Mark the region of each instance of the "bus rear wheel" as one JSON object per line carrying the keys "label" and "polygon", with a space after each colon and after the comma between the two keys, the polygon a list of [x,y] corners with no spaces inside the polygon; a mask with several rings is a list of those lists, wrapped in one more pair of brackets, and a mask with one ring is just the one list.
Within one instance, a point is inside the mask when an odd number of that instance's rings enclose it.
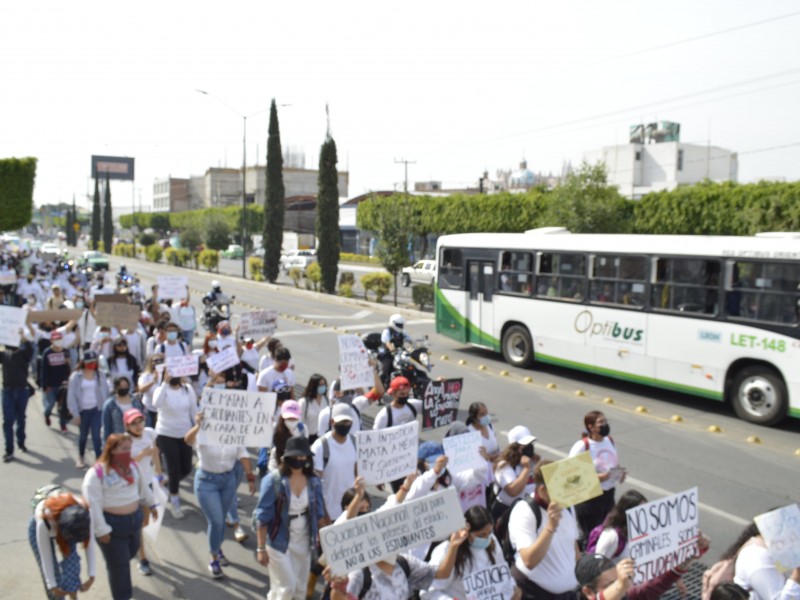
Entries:
{"label": "bus rear wheel", "polygon": [[516,367],[526,368],[531,366],[533,362],[533,349],[532,340],[529,332],[524,326],[518,325],[513,325],[506,330],[503,336],[502,343],[502,351],[505,361]]}
{"label": "bus rear wheel", "polygon": [[782,379],[772,368],[754,365],[745,368],[738,372],[733,381],[731,391],[734,410],[739,417],[752,423],[770,426],[778,423],[785,418],[787,411],[787,389]]}

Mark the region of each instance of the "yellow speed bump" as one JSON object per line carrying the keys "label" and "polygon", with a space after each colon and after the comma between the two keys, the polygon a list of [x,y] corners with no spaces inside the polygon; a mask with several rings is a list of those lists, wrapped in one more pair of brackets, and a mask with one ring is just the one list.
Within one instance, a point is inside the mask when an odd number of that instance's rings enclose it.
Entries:
{"label": "yellow speed bump", "polygon": [[349,330],[345,329],[343,329],[341,330],[343,334],[348,334],[349,332]]}
{"label": "yellow speed bump", "polygon": [[635,409],[637,413],[644,414],[648,413],[648,409],[644,406],[637,406],[636,409]]}
{"label": "yellow speed bump", "polygon": [[608,396],[605,396],[602,401],[606,404],[613,404],[615,403],[612,397]]}
{"label": "yellow speed bump", "polygon": [[800,456],[800,449],[797,449],[794,454],[797,456]]}
{"label": "yellow speed bump", "polygon": [[506,370],[501,370],[499,373],[499,375],[505,377],[509,376],[509,372]]}
{"label": "yellow speed bump", "polygon": [[578,397],[585,397],[586,395],[584,391],[580,389],[576,390],[575,389],[574,395]]}
{"label": "yellow speed bump", "polygon": [[557,385],[554,383],[548,383],[546,386],[547,389],[552,390],[553,390],[557,389]]}
{"label": "yellow speed bump", "polygon": [[534,380],[533,379],[531,376],[527,376],[522,380],[526,383],[533,383]]}
{"label": "yellow speed bump", "polygon": [[458,362],[459,365],[466,365],[467,363],[468,362],[464,359],[460,359]]}
{"label": "yellow speed bump", "polygon": [[448,355],[444,354],[440,356],[441,360],[449,360],[449,359]]}
{"label": "yellow speed bump", "polygon": [[722,430],[719,426],[715,425],[710,425],[707,429],[708,432],[715,433],[720,433],[723,431]]}
{"label": "yellow speed bump", "polygon": [[674,423],[678,423],[683,422],[683,418],[679,415],[675,414],[677,415],[672,415],[671,419],[669,420]]}
{"label": "yellow speed bump", "polygon": [[762,441],[759,437],[755,436],[748,436],[746,439],[747,442],[753,444],[760,444],[763,442]]}

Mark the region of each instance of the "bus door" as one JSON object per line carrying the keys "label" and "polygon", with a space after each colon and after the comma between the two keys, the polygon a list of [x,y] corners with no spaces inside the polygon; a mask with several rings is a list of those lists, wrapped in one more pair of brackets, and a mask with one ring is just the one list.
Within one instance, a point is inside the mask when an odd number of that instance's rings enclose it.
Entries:
{"label": "bus door", "polygon": [[467,324],[466,330],[467,342],[478,345],[493,348],[492,340],[494,335],[492,303],[494,288],[494,262],[486,260],[468,260],[467,264],[468,274],[468,297],[466,314]]}

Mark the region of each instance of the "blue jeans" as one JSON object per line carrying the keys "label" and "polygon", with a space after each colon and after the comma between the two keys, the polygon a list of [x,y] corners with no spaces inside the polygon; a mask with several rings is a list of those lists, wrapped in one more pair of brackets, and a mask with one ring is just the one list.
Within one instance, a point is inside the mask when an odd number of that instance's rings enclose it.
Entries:
{"label": "blue jeans", "polygon": [[99,547],[103,554],[106,563],[109,583],[114,600],[129,600],[132,596],[132,588],[130,568],[130,562],[136,555],[140,547],[143,516],[142,508],[138,508],[135,512],[128,515],[115,515],[104,512],[104,518],[112,529],[110,542],[106,544],[98,542]]}
{"label": "blue jeans", "polygon": [[201,469],[197,469],[195,475],[194,489],[201,509],[208,522],[208,536],[209,548],[212,555],[217,556],[224,538],[225,530],[225,516],[228,511],[236,493],[236,476],[234,470],[222,473],[212,473],[206,472]]}
{"label": "blue jeans", "polygon": [[26,437],[25,431],[26,415],[26,410],[29,397],[27,388],[23,387],[19,388],[3,389],[2,394],[3,428],[6,454],[11,455],[14,451],[14,425],[16,422],[16,435],[18,446],[24,446]]}
{"label": "blue jeans", "polygon": [[[238,514],[238,497],[235,492],[234,494],[232,502],[227,514],[227,519],[232,522],[238,524],[240,520]],[[244,468],[241,462],[237,460],[234,469],[236,480],[236,487],[237,491],[244,477]]]}
{"label": "blue jeans", "polygon": [[194,333],[195,329],[188,330],[182,330],[182,339],[189,347],[191,349],[193,345],[193,341]]}
{"label": "blue jeans", "polygon": [[[58,392],[58,387],[51,387],[49,391],[44,391],[44,413],[45,417],[50,417],[57,402]],[[59,423],[62,428],[66,426],[66,420],[59,417]]]}
{"label": "blue jeans", "polygon": [[82,459],[84,456],[90,430],[91,430],[92,440],[96,457],[99,457],[102,452],[102,445],[101,430],[102,416],[99,408],[80,410],[79,442],[79,455]]}

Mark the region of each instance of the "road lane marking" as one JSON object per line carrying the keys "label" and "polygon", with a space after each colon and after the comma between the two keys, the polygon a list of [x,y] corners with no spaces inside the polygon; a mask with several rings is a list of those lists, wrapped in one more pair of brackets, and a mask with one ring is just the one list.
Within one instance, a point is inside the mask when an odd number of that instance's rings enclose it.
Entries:
{"label": "road lane marking", "polygon": [[324,315],[302,314],[298,316],[309,319],[336,319],[359,320],[371,315],[374,312],[370,310],[362,310],[350,316],[334,315]]}

